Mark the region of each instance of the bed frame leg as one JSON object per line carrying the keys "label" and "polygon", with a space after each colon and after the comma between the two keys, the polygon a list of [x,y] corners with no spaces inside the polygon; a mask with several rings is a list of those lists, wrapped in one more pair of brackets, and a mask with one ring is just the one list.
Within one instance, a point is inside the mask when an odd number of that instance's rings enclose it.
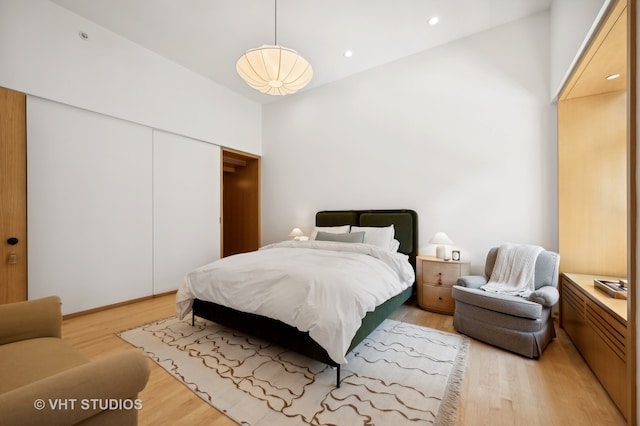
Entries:
{"label": "bed frame leg", "polygon": [[336,369],[337,371],[336,382],[337,388],[340,388],[340,381],[341,383],[340,374],[340,365],[338,365]]}
{"label": "bed frame leg", "polygon": [[195,326],[195,314],[192,310],[192,318],[191,325],[194,326]]}

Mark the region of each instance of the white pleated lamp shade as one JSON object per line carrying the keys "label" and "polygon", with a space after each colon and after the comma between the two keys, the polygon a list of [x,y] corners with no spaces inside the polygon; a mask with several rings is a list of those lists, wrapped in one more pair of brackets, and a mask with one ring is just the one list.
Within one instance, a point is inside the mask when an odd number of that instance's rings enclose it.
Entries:
{"label": "white pleated lamp shade", "polygon": [[313,76],[313,70],[309,63],[294,50],[276,45],[265,45],[248,51],[237,60],[236,69],[239,75],[252,87],[263,93],[274,95],[282,95],[291,94],[301,89],[309,83]]}

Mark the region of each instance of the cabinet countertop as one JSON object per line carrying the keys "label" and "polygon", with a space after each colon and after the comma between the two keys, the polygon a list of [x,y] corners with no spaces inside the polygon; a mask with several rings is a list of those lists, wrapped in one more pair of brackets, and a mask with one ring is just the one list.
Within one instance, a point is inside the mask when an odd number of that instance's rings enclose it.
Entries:
{"label": "cabinet countertop", "polygon": [[622,322],[627,323],[627,300],[623,299],[616,299],[609,296],[594,286],[594,279],[617,280],[622,279],[619,277],[615,277],[595,275],[568,273],[563,273],[563,275],[579,287],[584,292],[604,308],[610,311]]}

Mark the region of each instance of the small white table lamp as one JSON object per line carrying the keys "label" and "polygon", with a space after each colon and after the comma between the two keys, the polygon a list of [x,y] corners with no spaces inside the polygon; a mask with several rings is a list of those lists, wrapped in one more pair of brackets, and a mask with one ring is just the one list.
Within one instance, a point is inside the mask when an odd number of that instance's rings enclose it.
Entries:
{"label": "small white table lamp", "polygon": [[436,249],[436,257],[442,259],[446,259],[446,246],[455,244],[444,232],[438,232],[430,239],[429,243],[433,244],[437,244]]}
{"label": "small white table lamp", "polygon": [[289,237],[293,237],[294,240],[303,240],[304,234],[300,228],[295,228],[290,232]]}

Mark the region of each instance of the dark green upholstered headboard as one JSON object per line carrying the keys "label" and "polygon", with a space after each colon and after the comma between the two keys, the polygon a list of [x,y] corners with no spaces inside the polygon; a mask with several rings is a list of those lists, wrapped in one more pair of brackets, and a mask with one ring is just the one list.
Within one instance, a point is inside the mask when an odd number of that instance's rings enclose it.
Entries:
{"label": "dark green upholstered headboard", "polygon": [[331,226],[352,225],[361,226],[384,227],[393,224],[395,231],[395,237],[400,243],[399,253],[400,252],[408,255],[411,263],[415,270],[415,262],[418,251],[418,219],[416,211],[405,209],[398,210],[356,210],[334,211],[321,211],[316,214],[316,226]]}
{"label": "dark green upholstered headboard", "polygon": [[316,226],[331,226],[354,225],[359,225],[359,211],[321,211],[316,214]]}

